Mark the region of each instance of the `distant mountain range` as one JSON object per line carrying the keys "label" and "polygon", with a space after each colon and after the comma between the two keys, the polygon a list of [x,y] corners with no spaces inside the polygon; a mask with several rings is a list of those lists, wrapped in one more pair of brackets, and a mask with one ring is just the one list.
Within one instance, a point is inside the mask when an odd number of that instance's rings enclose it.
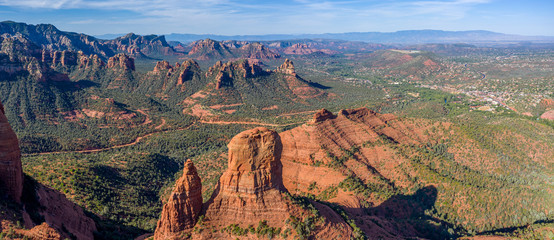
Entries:
{"label": "distant mountain range", "polygon": [[[165,35],[167,41],[177,41],[185,43],[208,38],[221,41],[228,40],[257,41],[288,40],[295,39],[331,39],[351,41],[358,41],[389,44],[414,44],[437,43],[504,43],[528,41],[531,42],[554,42],[554,36],[524,36],[520,35],[506,34],[480,30],[466,31],[419,30],[405,30],[407,31],[387,32],[361,32],[339,33],[309,34],[281,34],[259,35],[226,35],[204,34],[187,34],[173,33]],[[126,34],[107,34],[95,36],[102,39],[110,39],[125,35]]]}

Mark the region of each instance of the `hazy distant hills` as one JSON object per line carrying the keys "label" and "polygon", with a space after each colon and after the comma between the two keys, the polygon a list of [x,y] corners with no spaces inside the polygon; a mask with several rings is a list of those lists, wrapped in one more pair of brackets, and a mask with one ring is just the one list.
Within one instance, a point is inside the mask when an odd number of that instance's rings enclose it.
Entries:
{"label": "hazy distant hills", "polygon": [[351,41],[358,41],[389,44],[393,43],[402,44],[444,43],[480,43],[503,42],[518,42],[522,41],[541,42],[554,42],[554,37],[550,36],[526,36],[506,34],[480,30],[472,31],[452,31],[430,30],[407,30],[409,31],[386,32],[363,32],[341,33],[309,34],[297,34],[299,35],[285,34],[257,35],[235,35],[231,36],[207,34],[198,35],[196,34],[180,34],[174,33],[166,35],[166,39],[170,41],[191,42],[200,39],[208,38],[221,41],[226,40],[238,40],[261,41],[301,39],[331,39]]}

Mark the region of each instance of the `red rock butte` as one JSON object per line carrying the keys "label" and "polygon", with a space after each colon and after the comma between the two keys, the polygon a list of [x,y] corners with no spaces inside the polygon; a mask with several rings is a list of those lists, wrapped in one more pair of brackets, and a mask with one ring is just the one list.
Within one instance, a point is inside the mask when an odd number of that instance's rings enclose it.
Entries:
{"label": "red rock butte", "polygon": [[235,136],[228,145],[229,152],[228,169],[221,177],[217,188],[207,205],[205,216],[207,220],[225,224],[233,223],[250,222],[254,219],[265,219],[274,224],[281,224],[288,216],[288,206],[282,199],[281,193],[284,189],[282,182],[282,166],[280,160],[282,145],[279,135],[275,131],[262,127],[245,131]]}

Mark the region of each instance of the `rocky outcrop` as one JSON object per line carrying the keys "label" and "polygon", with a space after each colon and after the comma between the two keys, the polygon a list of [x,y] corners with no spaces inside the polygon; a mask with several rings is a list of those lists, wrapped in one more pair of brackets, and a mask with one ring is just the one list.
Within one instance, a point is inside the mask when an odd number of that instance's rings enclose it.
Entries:
{"label": "rocky outcrop", "polygon": [[209,70],[206,74],[209,78],[210,75],[215,75],[216,89],[219,89],[225,86],[233,86],[234,79],[239,78],[251,78],[266,74],[266,73],[259,65],[251,63],[247,60],[243,60],[239,61],[231,61],[224,64],[219,61],[213,66]]}
{"label": "rocky outcrop", "polygon": [[165,204],[155,232],[154,239],[177,239],[185,231],[192,228],[195,224],[202,209],[202,190],[201,181],[195,168],[191,160],[186,161],[182,177],[177,181],[173,191],[167,203]]}
{"label": "rocky outcrop", "polygon": [[548,110],[550,109],[554,109],[554,99],[548,99],[544,98],[546,99],[541,99],[540,103],[538,104],[542,107],[543,107]]}
{"label": "rocky outcrop", "polygon": [[153,72],[157,72],[156,73],[163,71],[167,71],[165,70],[171,71],[173,69],[171,65],[167,61],[163,60],[165,61],[161,61],[157,62],[156,66],[154,67]]}
{"label": "rocky outcrop", "polygon": [[177,85],[182,85],[185,83],[184,82],[192,80],[195,74],[199,74],[200,68],[200,67],[196,61],[192,60],[188,60],[183,62],[183,63],[179,65],[178,63],[176,64],[175,69],[180,69],[180,73],[179,73],[177,81]]}
{"label": "rocky outcrop", "polygon": [[550,110],[545,112],[540,116],[540,118],[550,120],[554,120],[554,110]]}
{"label": "rocky outcrop", "polygon": [[107,65],[107,67],[112,69],[116,68],[126,70],[135,70],[134,59],[125,54],[118,54],[114,56],[109,58]]}
{"label": "rocky outcrop", "polygon": [[282,144],[279,136],[275,131],[261,127],[246,131],[235,136],[228,145],[229,152],[228,161],[228,168],[221,178],[220,182],[221,191],[231,193],[246,193],[250,194],[263,195],[263,192],[269,189],[282,189],[282,168],[280,160],[282,148]]}
{"label": "rocky outcrop", "polygon": [[78,59],[79,69],[99,69],[105,66],[105,64],[98,55],[94,54],[90,55],[89,56],[80,54],[79,61]]}
{"label": "rocky outcrop", "polygon": [[336,117],[336,116],[331,113],[331,112],[326,109],[322,109],[315,113],[312,121],[315,123],[325,121],[325,120],[330,119]]}
{"label": "rocky outcrop", "polygon": [[43,63],[51,65],[52,67],[61,66],[73,66],[77,64],[78,54],[77,52],[67,51],[68,50],[60,51],[51,51],[43,50],[41,59]]}
{"label": "rocky outcrop", "polygon": [[[361,147],[365,144],[377,142],[384,140],[400,144],[417,144],[421,141],[419,135],[415,134],[403,123],[391,115],[378,113],[366,108],[340,110],[338,114],[334,114],[324,108],[316,113],[311,122],[302,126],[280,133],[283,144],[283,151],[282,156],[284,185],[291,191],[301,190],[308,191],[308,185],[315,181],[321,189],[338,184],[346,177],[340,173],[323,167],[313,167],[318,164],[334,165],[337,160],[330,156],[338,157],[345,155],[344,151],[356,147]],[[376,159],[375,152],[362,149],[356,156],[357,161],[367,164],[382,160]],[[370,176],[372,174],[357,172],[364,167],[346,166],[362,176]],[[351,161],[347,165],[355,162]],[[305,174],[310,172],[315,174]]]}
{"label": "rocky outcrop", "polygon": [[293,63],[291,60],[287,59],[286,59],[282,65],[278,67],[276,71],[282,73],[291,75],[296,76],[295,68]]}
{"label": "rocky outcrop", "polygon": [[82,52],[87,55],[95,54],[99,56],[104,60],[108,59],[118,53],[124,53],[134,57],[180,56],[185,55],[175,51],[167,42],[164,36],[150,35],[141,36],[132,33],[110,40],[97,39],[97,38],[83,34],[61,31],[54,26],[49,24],[43,24],[33,25],[8,21],[0,22],[0,32],[9,36],[22,36],[41,48],[50,51],[62,51],[67,50],[75,52]]}
{"label": "rocky outcrop", "polygon": [[6,195],[16,202],[20,202],[23,188],[23,176],[21,160],[21,155],[18,140],[16,135],[9,124],[5,114],[4,106],[0,103],[0,192],[2,195]]}

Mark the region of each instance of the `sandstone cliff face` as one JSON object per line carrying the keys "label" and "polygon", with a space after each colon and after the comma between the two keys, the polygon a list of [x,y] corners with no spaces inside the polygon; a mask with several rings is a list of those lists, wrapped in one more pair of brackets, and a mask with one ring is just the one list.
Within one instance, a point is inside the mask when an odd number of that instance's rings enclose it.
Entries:
{"label": "sandstone cliff face", "polygon": [[177,63],[173,66],[166,61],[161,61],[157,63],[154,69],[143,77],[139,86],[139,91],[146,92],[167,98],[166,96],[174,96],[191,95],[205,86],[204,79],[200,67],[196,61],[188,59],[181,63]]}
{"label": "sandstone cliff face", "polygon": [[177,181],[173,191],[167,203],[165,204],[155,232],[154,239],[177,239],[182,235],[184,231],[191,229],[195,225],[202,208],[202,190],[201,181],[195,168],[191,160],[186,161],[182,177]]}
{"label": "sandstone cliff face", "polygon": [[229,153],[229,158],[228,169],[221,178],[221,190],[232,193],[262,194],[265,190],[273,188],[278,189],[282,189],[282,167],[280,162],[282,147],[279,135],[274,131],[264,128],[256,128],[251,130],[243,132],[234,137],[228,145]]}
{"label": "sandstone cliff face", "polygon": [[229,151],[228,169],[222,176],[212,198],[207,204],[205,218],[206,220],[224,225],[232,223],[239,223],[257,221],[264,219],[273,225],[281,224],[290,216],[287,212],[289,208],[283,199],[281,193],[284,189],[282,183],[282,169],[280,158],[282,147],[279,135],[274,131],[264,128],[257,128],[240,133],[234,137],[228,145]]}
{"label": "sandstone cliff face", "polygon": [[0,194],[8,196],[16,202],[20,202],[23,188],[23,175],[21,161],[21,155],[18,140],[16,135],[9,124],[7,119],[4,113],[5,113],[3,105],[0,102]]}
{"label": "sandstone cliff face", "polygon": [[161,61],[157,62],[157,63],[153,71],[154,72],[160,72],[166,70],[172,71],[172,67],[168,62],[164,60],[165,61]]}

